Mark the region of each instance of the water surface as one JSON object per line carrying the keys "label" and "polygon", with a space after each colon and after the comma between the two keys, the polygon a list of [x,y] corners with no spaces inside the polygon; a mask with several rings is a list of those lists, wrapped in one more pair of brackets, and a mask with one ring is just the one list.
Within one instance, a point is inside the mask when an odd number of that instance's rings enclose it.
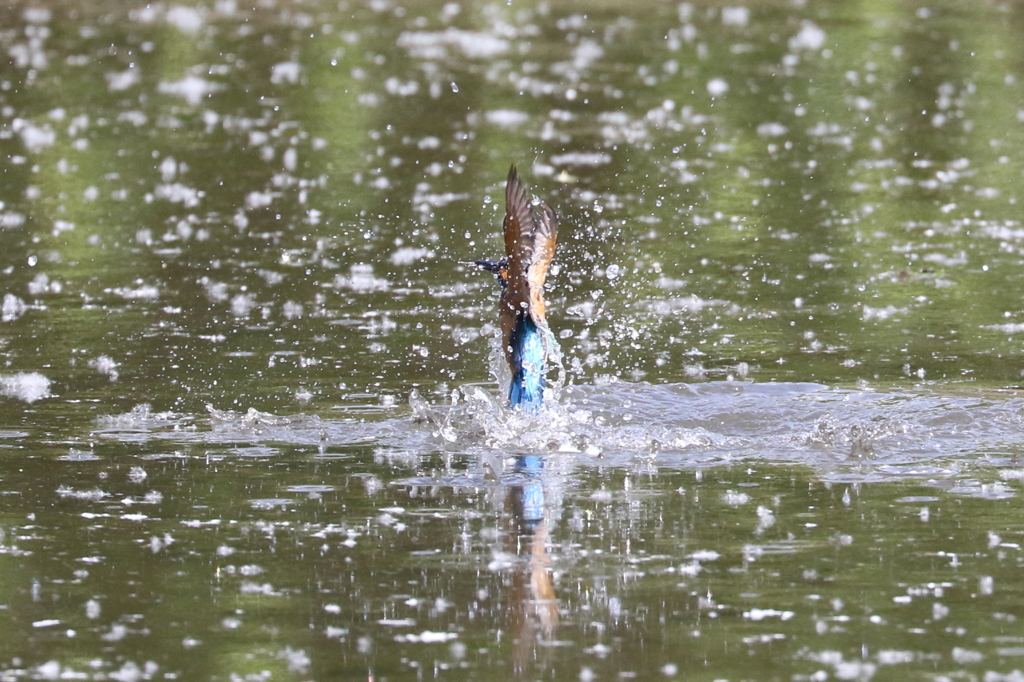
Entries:
{"label": "water surface", "polygon": [[[481,679],[953,679],[1018,680],[1023,667],[1020,515],[1024,229],[1019,221],[1024,65],[1017,57],[1024,15],[1020,2],[806,3],[259,2],[191,4],[13,3],[0,15],[0,349],[0,495],[0,679]],[[510,163],[562,220],[548,313],[563,359],[548,409],[535,418],[507,412],[496,382],[496,284],[468,262],[499,254],[503,183]]]}

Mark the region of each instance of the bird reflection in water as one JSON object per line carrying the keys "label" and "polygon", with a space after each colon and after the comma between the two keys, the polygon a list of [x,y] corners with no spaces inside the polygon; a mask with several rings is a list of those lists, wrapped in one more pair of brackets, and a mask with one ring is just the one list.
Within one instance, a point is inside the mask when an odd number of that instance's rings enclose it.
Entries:
{"label": "bird reflection in water", "polygon": [[552,569],[552,559],[548,551],[550,541],[548,512],[542,458],[538,456],[520,456],[515,458],[513,474],[524,478],[523,482],[505,488],[506,525],[504,534],[506,551],[518,559],[508,575],[509,634],[513,637],[513,666],[517,676],[522,676],[542,662],[544,652],[552,650],[547,644],[554,642],[559,620],[559,614]]}

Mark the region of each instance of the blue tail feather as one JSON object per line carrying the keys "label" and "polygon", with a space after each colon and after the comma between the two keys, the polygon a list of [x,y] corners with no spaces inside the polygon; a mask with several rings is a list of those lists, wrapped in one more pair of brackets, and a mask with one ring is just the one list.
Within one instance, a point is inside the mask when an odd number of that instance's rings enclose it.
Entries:
{"label": "blue tail feather", "polygon": [[514,369],[509,395],[511,407],[531,412],[536,411],[542,406],[545,381],[543,372],[545,364],[546,351],[543,333],[529,315],[523,315],[517,322],[510,336],[509,342],[512,348],[512,358]]}

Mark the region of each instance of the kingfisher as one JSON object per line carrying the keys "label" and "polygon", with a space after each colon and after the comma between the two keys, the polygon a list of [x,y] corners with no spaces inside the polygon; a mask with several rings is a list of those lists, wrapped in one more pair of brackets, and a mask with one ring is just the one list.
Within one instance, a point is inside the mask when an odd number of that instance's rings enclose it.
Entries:
{"label": "kingfisher", "polygon": [[477,260],[475,264],[495,274],[501,287],[499,315],[503,351],[512,373],[508,396],[511,408],[530,412],[538,411],[542,403],[545,383],[544,370],[553,338],[545,316],[546,305],[543,296],[544,283],[556,249],[557,219],[553,210],[542,202],[535,212],[513,164],[509,170],[505,193],[505,215],[503,223],[505,258],[498,260]]}

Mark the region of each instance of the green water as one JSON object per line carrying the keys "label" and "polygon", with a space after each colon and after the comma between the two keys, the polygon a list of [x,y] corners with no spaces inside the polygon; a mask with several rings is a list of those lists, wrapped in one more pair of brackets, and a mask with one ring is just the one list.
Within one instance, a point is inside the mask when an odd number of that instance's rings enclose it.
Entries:
{"label": "green water", "polygon": [[[715,680],[1020,679],[1024,661],[1020,489],[1024,231],[1019,215],[1024,135],[1024,4],[1018,2],[564,3],[219,1],[204,4],[14,3],[0,9],[0,500],[0,679],[436,680],[689,678]],[[503,185],[510,164],[562,221],[547,315],[562,348],[564,390],[539,419],[507,414],[493,379],[497,286],[472,260],[500,256]]]}

